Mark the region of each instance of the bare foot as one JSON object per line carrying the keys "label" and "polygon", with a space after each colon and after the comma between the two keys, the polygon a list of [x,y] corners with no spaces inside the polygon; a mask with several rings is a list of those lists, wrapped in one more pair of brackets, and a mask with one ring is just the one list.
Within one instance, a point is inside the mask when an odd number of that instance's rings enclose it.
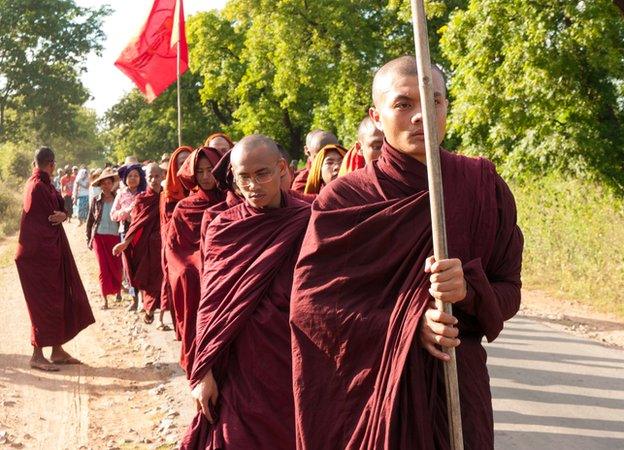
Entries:
{"label": "bare foot", "polygon": [[29,363],[31,368],[43,371],[52,372],[56,372],[60,370],[59,368],[51,363],[43,357],[38,357],[33,355]]}

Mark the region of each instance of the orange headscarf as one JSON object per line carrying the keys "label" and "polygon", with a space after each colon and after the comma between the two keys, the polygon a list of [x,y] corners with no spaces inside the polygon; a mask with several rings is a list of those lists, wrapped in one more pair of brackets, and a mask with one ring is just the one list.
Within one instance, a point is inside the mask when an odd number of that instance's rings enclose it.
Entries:
{"label": "orange headscarf", "polygon": [[347,151],[345,148],[337,144],[329,144],[322,148],[316,155],[312,163],[308,176],[304,192],[306,194],[318,194],[323,185],[322,174],[322,165],[327,153],[331,151],[336,151],[344,158]]}
{"label": "orange headscarf", "polygon": [[359,152],[355,144],[354,144],[344,157],[339,171],[339,177],[343,176],[353,171],[365,167],[365,162],[364,158]]}
{"label": "orange headscarf", "polygon": [[181,183],[177,174],[180,167],[178,166],[177,159],[179,154],[185,151],[189,153],[193,153],[193,148],[187,146],[183,146],[178,148],[172,153],[167,170],[166,179],[163,195],[165,202],[177,202],[187,196],[188,192]]}
{"label": "orange headscarf", "polygon": [[224,139],[229,143],[230,147],[230,149],[234,147],[234,143],[231,138],[227,135],[223,133],[219,132],[216,132],[207,137],[207,138],[204,143],[204,147],[208,147],[211,140],[215,138],[220,137]]}

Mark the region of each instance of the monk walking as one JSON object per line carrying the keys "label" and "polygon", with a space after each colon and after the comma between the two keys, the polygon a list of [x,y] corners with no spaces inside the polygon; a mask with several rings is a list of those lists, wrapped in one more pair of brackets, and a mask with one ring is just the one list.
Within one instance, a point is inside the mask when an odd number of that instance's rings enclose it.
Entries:
{"label": "monk walking", "polygon": [[[415,58],[407,56],[391,61],[380,69],[374,78],[372,119],[385,136],[380,159],[329,184],[317,197],[296,269],[291,307],[294,390],[298,449],[444,449],[449,447],[444,388],[440,360],[447,357],[436,346],[456,347],[465,450],[493,449],[493,426],[491,396],[482,339],[495,340],[506,321],[516,314],[520,303],[520,275],[523,239],[517,224],[514,197],[489,161],[452,154],[440,148],[450,260],[433,261],[423,126]],[[438,68],[433,73],[439,144],[444,139],[447,108],[446,89],[442,73]],[[432,307],[434,297],[454,304],[455,317],[445,315]]]}
{"label": "monk walking", "polygon": [[281,179],[287,171],[287,165],[273,140],[260,135],[252,135],[241,140],[231,152],[231,164],[234,178],[244,197],[244,202],[218,215],[209,225],[205,245],[206,251],[202,281],[202,294],[197,319],[196,354],[190,381],[199,411],[182,444],[181,449],[273,449],[294,449],[295,445],[292,381],[288,316],[294,266],[309,217],[310,205],[295,198],[280,189]]}
{"label": "monk walking", "polygon": [[[65,210],[64,201],[51,182],[55,166],[55,154],[50,148],[42,147],[35,152],[34,171],[26,185],[17,252],[15,260],[32,325],[31,342],[34,350],[29,365],[36,369],[47,371],[58,371],[58,364],[80,364],[79,360],[75,359],[61,347],[73,338],[82,330],[95,322],[88,299],[80,278],[62,223],[68,218],[69,212]],[[50,361],[43,356],[43,347],[52,347]]]}
{"label": "monk walking", "polygon": [[179,180],[188,191],[196,189],[193,193],[178,203],[174,211],[163,246],[168,266],[168,277],[171,288],[173,308],[175,312],[176,328],[180,333],[182,342],[180,360],[181,367],[189,375],[195,348],[194,344],[196,316],[200,298],[200,277],[202,265],[200,258],[200,228],[205,210],[223,201],[226,195],[216,187],[216,181],[211,172],[214,166],[219,162],[221,155],[215,148],[201,148],[192,152],[178,172]]}
{"label": "monk walking", "polygon": [[162,173],[162,169],[155,163],[150,163],[146,168],[147,190],[137,195],[131,215],[130,225],[125,234],[124,240],[113,248],[113,255],[122,255],[127,261],[131,285],[141,291],[144,310],[144,322],[149,324],[153,322],[155,310],[160,307],[160,296],[162,280],[160,220],[159,210]]}

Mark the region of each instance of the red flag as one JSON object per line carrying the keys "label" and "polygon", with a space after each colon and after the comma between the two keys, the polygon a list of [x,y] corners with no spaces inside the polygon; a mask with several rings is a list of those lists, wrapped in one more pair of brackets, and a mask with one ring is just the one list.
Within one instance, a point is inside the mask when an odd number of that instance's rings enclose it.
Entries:
{"label": "red flag", "polygon": [[149,17],[137,36],[127,45],[115,63],[117,67],[129,77],[146,97],[150,103],[177,79],[177,54],[179,41],[180,61],[180,75],[188,69],[188,48],[185,33],[185,24],[182,0],[154,0]]}

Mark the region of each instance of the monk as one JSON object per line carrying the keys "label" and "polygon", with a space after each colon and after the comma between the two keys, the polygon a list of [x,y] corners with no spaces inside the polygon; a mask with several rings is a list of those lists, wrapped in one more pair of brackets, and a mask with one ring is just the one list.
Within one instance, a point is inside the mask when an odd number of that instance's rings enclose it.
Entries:
{"label": "monk", "polygon": [[306,184],[304,191],[305,194],[318,194],[323,187],[338,177],[342,161],[347,151],[344,147],[336,144],[331,144],[325,146],[317,153],[310,169]]}
{"label": "monk", "polygon": [[144,310],[144,322],[148,324],[154,322],[154,312],[160,305],[160,295],[162,282],[161,251],[160,216],[159,210],[162,175],[162,169],[155,163],[149,163],[146,168],[147,190],[136,196],[135,203],[131,215],[130,224],[125,234],[123,241],[113,247],[113,255],[119,255],[123,253],[123,257],[127,262],[131,285],[141,291]]}
{"label": "monk", "polygon": [[345,156],[340,167],[339,176],[343,176],[355,170],[362,168],[366,165],[379,158],[384,137],[383,132],[378,129],[372,119],[368,116],[361,121],[358,128],[357,139],[356,143]]}
{"label": "monk", "polygon": [[232,150],[231,163],[234,179],[244,198],[244,202],[218,215],[209,225],[205,245],[206,251],[202,281],[202,294],[197,319],[196,353],[191,378],[192,394],[197,402],[199,411],[182,444],[181,449],[294,449],[295,442],[290,343],[288,316],[294,266],[309,217],[310,205],[295,198],[280,189],[281,179],[288,168],[274,141],[262,135],[244,137]]}
{"label": "monk", "polygon": [[[44,371],[58,371],[58,365],[67,364],[80,364],[80,362],[65,351],[62,346],[95,321],[62,224],[68,217],[70,212],[64,209],[64,200],[50,181],[55,169],[55,154],[49,147],[41,147],[35,153],[34,170],[26,185],[18,245],[15,260],[31,322],[31,341],[33,352],[30,362],[32,368]],[[44,358],[43,347],[52,347],[50,360]]]}
{"label": "monk", "polygon": [[206,140],[204,144],[204,147],[212,148],[217,150],[222,156],[226,153],[233,148],[234,144],[232,140],[229,136],[221,132],[217,132],[210,135]]}
{"label": "monk", "polygon": [[303,193],[304,192],[311,166],[318,152],[324,147],[329,144],[339,145],[339,142],[336,136],[330,132],[322,130],[313,130],[306,136],[306,144],[304,148],[304,153],[308,156],[308,161],[305,168],[300,171],[296,175],[292,185],[292,190]]}
{"label": "monk", "polygon": [[[407,56],[389,62],[374,75],[372,119],[385,136],[380,159],[329,184],[317,198],[295,272],[291,310],[294,390],[298,449],[449,449],[449,439],[441,361],[447,359],[437,346],[456,347],[465,450],[493,449],[493,424],[490,388],[482,337],[493,341],[503,328],[503,323],[517,312],[520,302],[520,275],[523,239],[516,222],[516,210],[512,193],[487,159],[460,156],[440,149],[450,259],[438,261],[433,260],[423,125],[415,58]],[[444,139],[448,100],[442,71],[434,69],[433,80],[438,142]],[[434,297],[454,304],[454,318],[432,308]]]}
{"label": "monk", "polygon": [[203,147],[192,152],[178,172],[178,179],[188,191],[196,190],[186,198],[181,200],[175,208],[163,246],[168,268],[169,285],[171,286],[172,302],[175,313],[176,327],[180,332],[182,340],[180,364],[186,374],[190,375],[194,353],[195,325],[197,310],[200,298],[200,272],[202,265],[200,259],[200,227],[205,210],[224,200],[226,196],[216,187],[216,181],[211,172],[213,168],[219,161],[221,156],[219,150]]}

